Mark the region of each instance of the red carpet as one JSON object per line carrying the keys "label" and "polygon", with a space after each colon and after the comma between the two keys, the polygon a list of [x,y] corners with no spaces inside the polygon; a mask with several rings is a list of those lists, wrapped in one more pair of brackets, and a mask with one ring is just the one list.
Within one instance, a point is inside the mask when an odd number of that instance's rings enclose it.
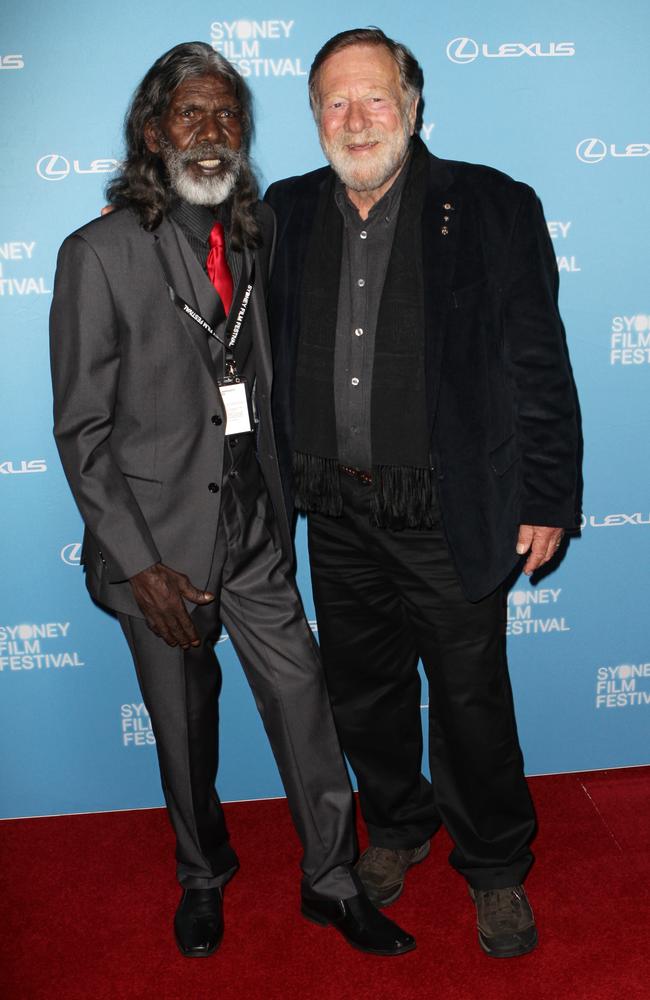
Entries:
{"label": "red carpet", "polygon": [[462,881],[446,864],[450,844],[444,832],[436,836],[429,859],[411,873],[404,895],[388,912],[418,938],[418,950],[398,959],[373,958],[352,951],[335,931],[307,924],[298,914],[298,847],[283,800],[227,806],[232,838],[243,866],[226,893],[226,933],[220,952],[206,960],[185,960],[178,954],[171,933],[171,920],[179,894],[173,877],[172,838],[162,810],[0,822],[2,938],[0,944],[0,997],[4,1000],[288,1000],[424,1000],[429,997],[444,1000],[646,1000],[650,997],[650,768],[538,778],[530,780],[541,824],[535,848],[538,861],[526,883],[540,929],[540,947],[531,955],[512,960],[492,960],[482,954],[476,940],[473,909]]}

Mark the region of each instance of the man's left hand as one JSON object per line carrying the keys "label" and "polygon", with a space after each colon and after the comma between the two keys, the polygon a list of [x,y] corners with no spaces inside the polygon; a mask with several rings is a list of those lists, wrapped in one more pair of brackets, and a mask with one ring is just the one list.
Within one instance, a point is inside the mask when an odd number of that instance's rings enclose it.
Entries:
{"label": "man's left hand", "polygon": [[556,554],[564,534],[564,529],[553,527],[521,524],[519,528],[516,550],[519,555],[529,554],[522,571],[527,575],[530,575],[546,563]]}

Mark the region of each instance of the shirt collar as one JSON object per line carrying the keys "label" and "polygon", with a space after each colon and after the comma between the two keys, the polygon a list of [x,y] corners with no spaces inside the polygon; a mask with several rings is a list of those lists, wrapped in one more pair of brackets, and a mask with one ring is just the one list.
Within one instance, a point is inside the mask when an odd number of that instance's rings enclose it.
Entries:
{"label": "shirt collar", "polygon": [[208,206],[192,204],[177,197],[172,203],[169,214],[182,227],[190,232],[198,239],[207,245],[209,240],[209,235],[216,221],[222,222],[226,228],[226,213],[222,204],[215,210]]}

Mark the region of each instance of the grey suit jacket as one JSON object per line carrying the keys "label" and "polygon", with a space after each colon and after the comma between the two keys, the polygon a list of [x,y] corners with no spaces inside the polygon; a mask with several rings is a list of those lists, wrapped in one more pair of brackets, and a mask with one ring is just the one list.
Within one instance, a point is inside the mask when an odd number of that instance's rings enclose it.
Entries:
{"label": "grey suit jacket", "polygon": [[[223,461],[225,415],[216,385],[217,375],[205,332],[170,300],[156,246],[162,251],[175,292],[209,321],[213,320],[215,297],[182,233],[173,221],[165,219],[154,233],[146,233],[133,213],[124,209],[92,222],[66,238],[59,253],[50,321],[51,356],[54,398],[54,432],[64,470],[86,526],[83,555],[89,589],[94,598],[112,610],[141,615],[127,579],[158,561],[187,574],[196,587],[205,588],[211,567],[219,515],[220,495],[210,484],[220,485]],[[265,304],[266,286],[275,227],[272,210],[260,204],[259,216],[264,232],[264,246],[255,252],[256,276],[246,321],[251,323],[256,360],[257,452],[287,553],[291,555],[291,541],[279,477],[270,408],[272,368]],[[252,252],[244,251],[244,271],[251,265]]]}

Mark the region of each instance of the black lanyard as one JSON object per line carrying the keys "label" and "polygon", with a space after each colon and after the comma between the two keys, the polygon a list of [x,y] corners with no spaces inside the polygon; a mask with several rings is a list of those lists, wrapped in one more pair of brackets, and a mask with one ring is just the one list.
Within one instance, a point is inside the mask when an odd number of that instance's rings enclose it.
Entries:
{"label": "black lanyard", "polygon": [[255,279],[255,261],[253,260],[246,282],[246,286],[236,313],[231,309],[229,314],[235,316],[230,335],[226,329],[226,341],[223,340],[207,321],[180,296],[173,288],[166,260],[158,242],[156,242],[155,248],[165,276],[169,296],[172,302],[195,322],[210,336],[217,340],[225,349],[225,364],[229,367],[228,375],[236,375],[233,353],[248,308]]}
{"label": "black lanyard", "polygon": [[255,279],[255,261],[253,260],[246,282],[246,286],[242,297],[228,341],[227,350],[232,354],[238,337],[241,330],[249,303]]}

